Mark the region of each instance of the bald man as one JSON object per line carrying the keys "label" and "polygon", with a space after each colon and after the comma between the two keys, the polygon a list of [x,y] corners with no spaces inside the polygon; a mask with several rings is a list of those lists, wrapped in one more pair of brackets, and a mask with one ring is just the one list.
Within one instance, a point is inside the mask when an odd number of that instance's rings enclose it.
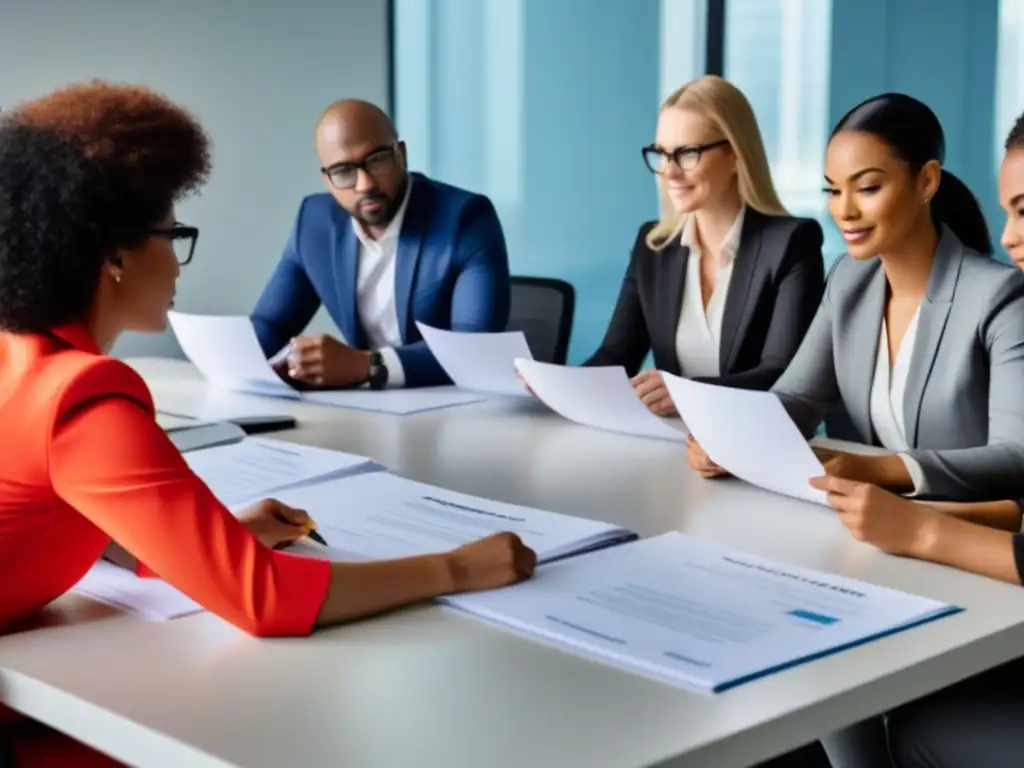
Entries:
{"label": "bald man", "polygon": [[[407,171],[406,148],[387,115],[374,104],[350,99],[330,105],[316,126],[315,143],[327,192],[304,198],[283,255],[250,316],[265,354],[273,359],[278,372],[301,388],[430,386],[451,383],[417,332],[416,321],[439,328],[467,332],[492,332],[506,329],[510,300],[509,268],[503,232],[493,206],[487,198]],[[323,303],[344,338],[300,335]]]}

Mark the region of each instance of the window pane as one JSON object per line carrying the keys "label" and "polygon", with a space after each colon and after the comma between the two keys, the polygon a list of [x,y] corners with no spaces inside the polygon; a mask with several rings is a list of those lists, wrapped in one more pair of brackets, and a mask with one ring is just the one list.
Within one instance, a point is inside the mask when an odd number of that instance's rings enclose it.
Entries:
{"label": "window pane", "polygon": [[1024,0],[1001,0],[999,10],[996,106],[995,129],[995,146],[996,168],[1001,164],[1006,136],[1018,117],[1024,109]]}
{"label": "window pane", "polygon": [[665,99],[674,91],[684,84],[705,74],[707,0],[660,0],[660,24],[661,100]]}
{"label": "window pane", "polygon": [[725,76],[743,91],[753,106],[765,144],[775,184],[783,203],[792,214],[820,219],[825,233],[825,254],[828,264],[844,250],[842,241],[827,215],[824,196],[821,192],[825,151],[830,127],[828,121],[832,0],[729,0],[726,4],[725,37]]}
{"label": "window pane", "polygon": [[595,351],[607,326],[639,226],[659,213],[654,178],[644,165],[640,151],[654,136],[659,102],[669,91],[698,75],[703,59],[703,0],[395,0],[395,115],[400,135],[407,141],[410,167],[439,180],[487,195],[495,205],[505,232],[513,274],[559,277],[572,283],[578,293],[569,360],[578,363]]}

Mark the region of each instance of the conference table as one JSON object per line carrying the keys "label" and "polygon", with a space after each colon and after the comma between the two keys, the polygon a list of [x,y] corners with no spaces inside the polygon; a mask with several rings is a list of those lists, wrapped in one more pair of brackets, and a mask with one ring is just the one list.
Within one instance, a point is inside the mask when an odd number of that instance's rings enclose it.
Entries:
{"label": "conference table", "polygon": [[[570,423],[531,399],[502,398],[402,417],[274,400],[255,401],[266,410],[292,413],[299,426],[272,437],[369,456],[402,476],[465,493],[620,524],[644,536],[675,530],[779,561],[867,581],[960,605],[964,612],[712,695],[679,689],[506,632],[430,603],[299,638],[257,640],[208,613],[154,623],[71,594],[57,601],[32,626],[0,638],[0,701],[133,765],[261,768],[275,766],[613,767],[749,765],[1016,657],[1024,647],[1024,594],[1020,588],[926,563],[888,556],[854,540],[829,509],[765,492],[734,479],[703,481],[687,468],[682,444],[607,433]],[[174,359],[129,360],[144,375],[161,410],[185,412],[203,397],[207,385],[190,365]]]}

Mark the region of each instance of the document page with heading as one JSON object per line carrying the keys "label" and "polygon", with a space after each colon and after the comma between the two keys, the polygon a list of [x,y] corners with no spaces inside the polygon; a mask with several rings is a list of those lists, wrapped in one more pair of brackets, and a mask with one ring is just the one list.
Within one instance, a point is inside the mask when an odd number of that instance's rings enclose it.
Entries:
{"label": "document page with heading", "polygon": [[384,472],[375,472],[303,487],[274,495],[282,502],[306,510],[318,525],[318,531],[327,541],[329,549],[311,542],[300,542],[289,549],[293,552],[341,560],[390,558],[444,552],[498,532],[514,532],[537,553],[539,562],[548,561],[634,539],[634,533],[607,523],[484,499],[416,482]]}
{"label": "document page with heading", "polygon": [[443,602],[477,618],[655,679],[704,692],[714,692],[962,610],[941,602],[836,576],[790,566],[724,549],[692,536],[673,532],[543,567],[529,581],[499,590],[446,597]]}
{"label": "document page with heading", "polygon": [[692,381],[664,373],[664,382],[678,411],[709,458],[734,476],[759,487],[785,495],[827,506],[826,494],[809,486],[810,478],[825,475],[823,466],[776,396],[770,392],[741,390]]}

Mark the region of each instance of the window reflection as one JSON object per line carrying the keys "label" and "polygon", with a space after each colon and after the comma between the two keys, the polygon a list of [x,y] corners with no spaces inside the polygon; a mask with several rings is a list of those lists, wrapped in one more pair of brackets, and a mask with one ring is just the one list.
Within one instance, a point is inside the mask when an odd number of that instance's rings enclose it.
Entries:
{"label": "window reflection", "polygon": [[825,255],[828,264],[844,250],[841,238],[829,221],[820,189],[829,129],[829,87],[832,2],[828,0],[730,0],[726,3],[724,75],[742,90],[751,102],[759,123],[777,189],[784,204],[792,214],[820,219],[825,233]]}
{"label": "window reflection", "polygon": [[1006,136],[1024,107],[1024,0],[1000,0],[999,16],[996,101],[996,113],[994,122],[995,134],[994,148],[997,168],[1002,160],[1004,143]]}

